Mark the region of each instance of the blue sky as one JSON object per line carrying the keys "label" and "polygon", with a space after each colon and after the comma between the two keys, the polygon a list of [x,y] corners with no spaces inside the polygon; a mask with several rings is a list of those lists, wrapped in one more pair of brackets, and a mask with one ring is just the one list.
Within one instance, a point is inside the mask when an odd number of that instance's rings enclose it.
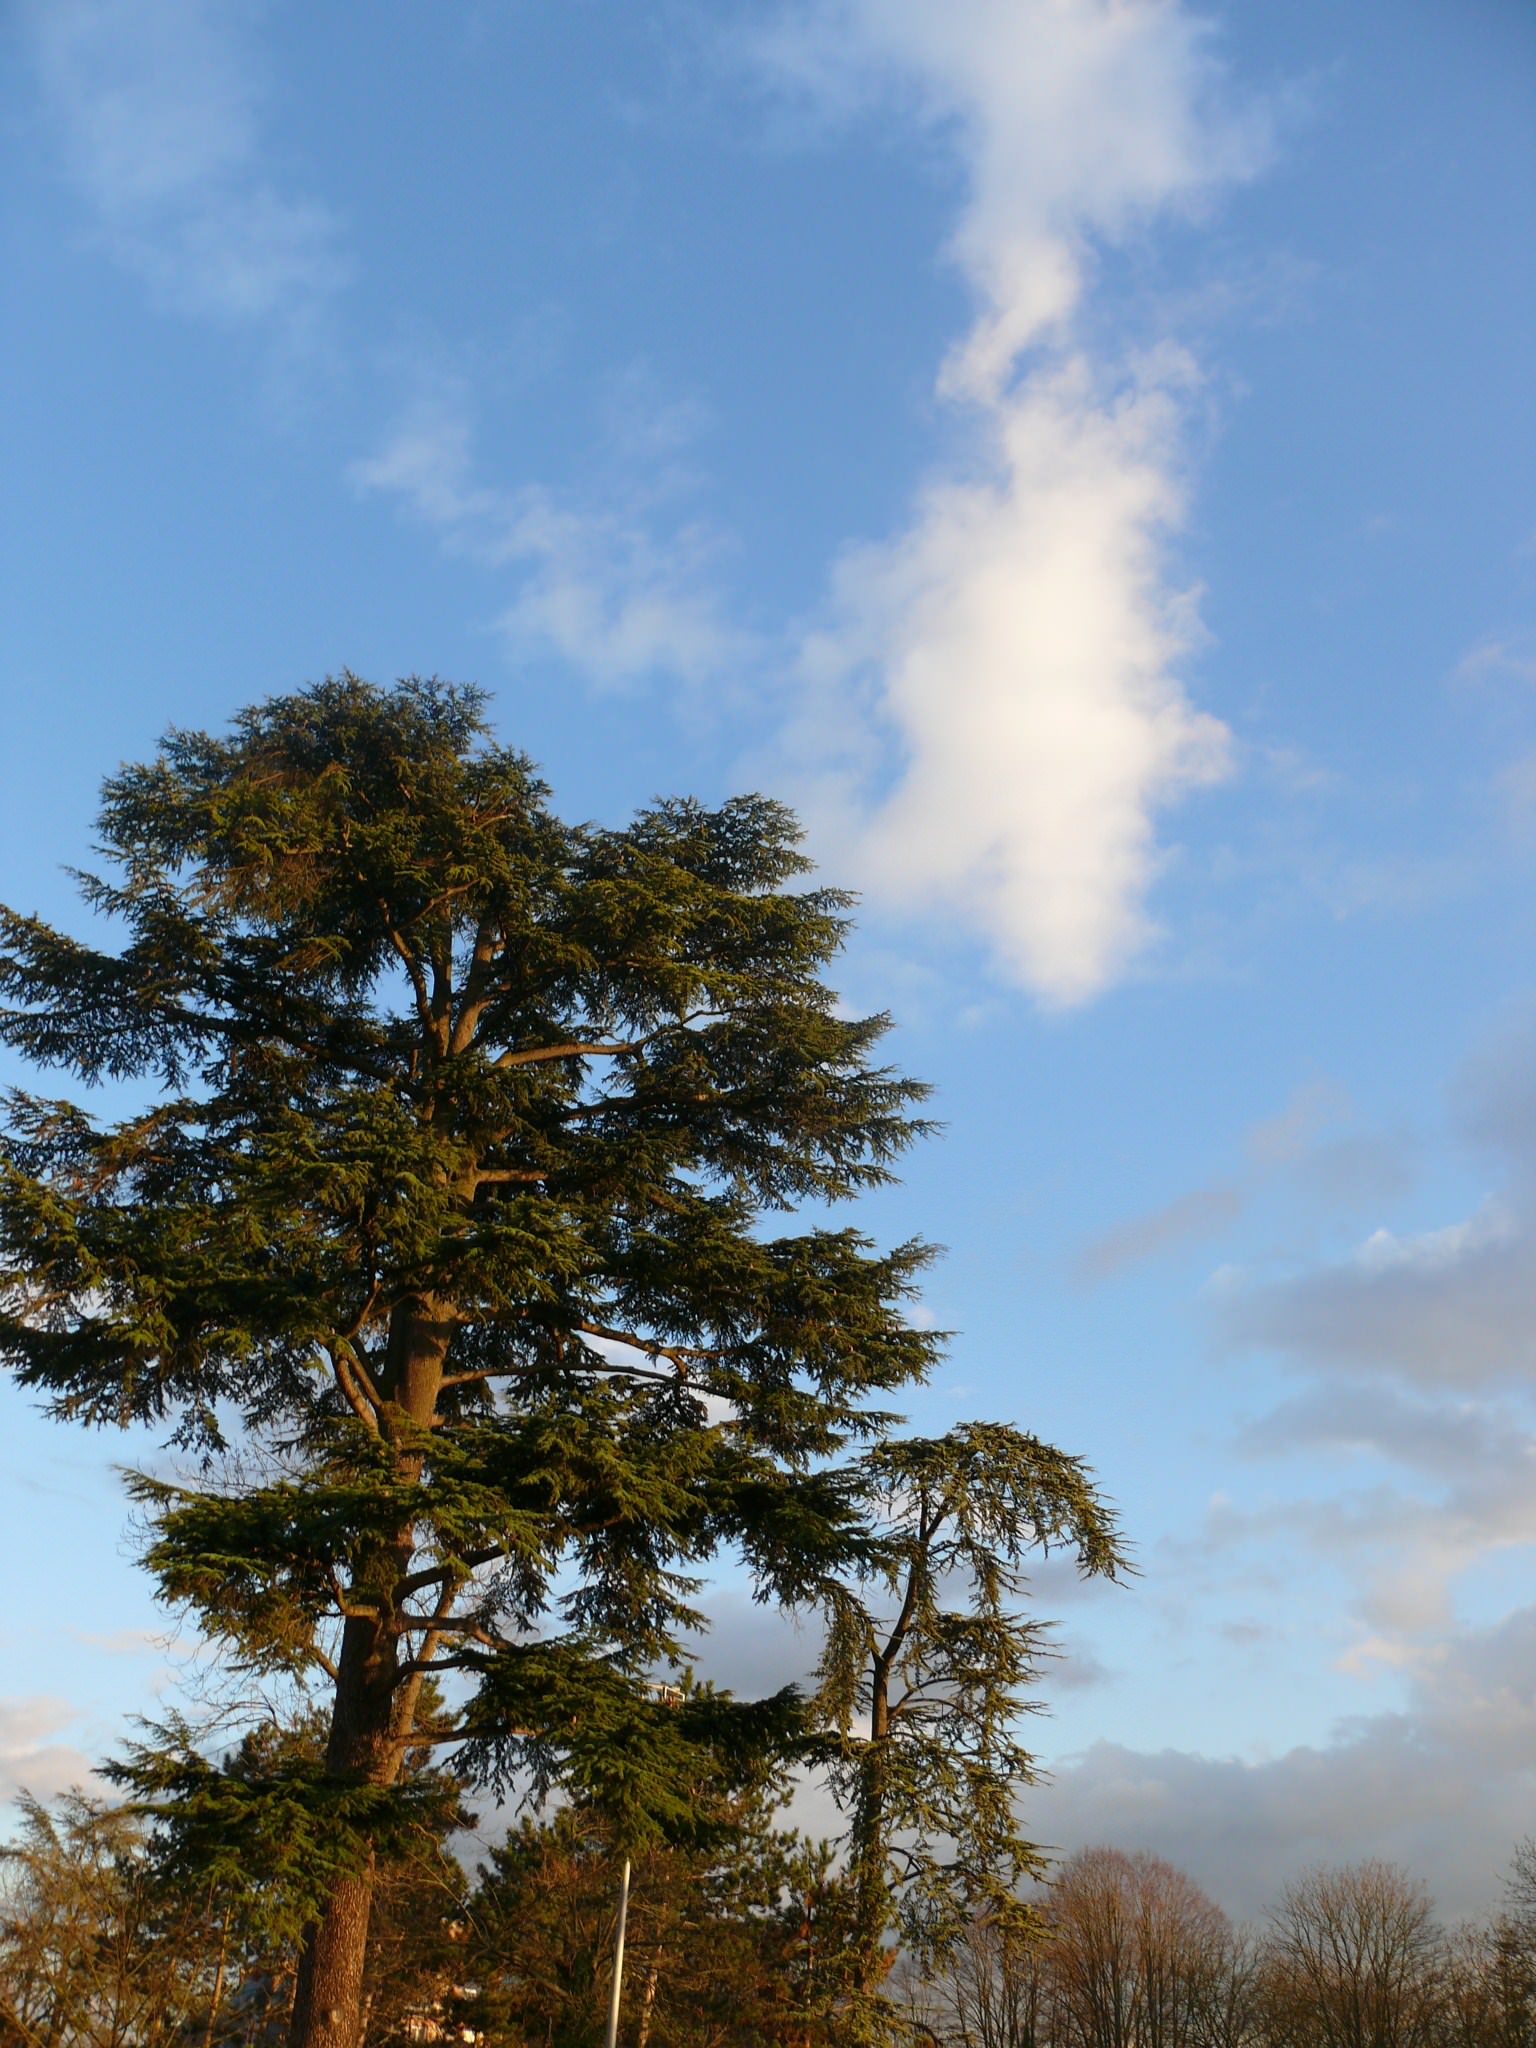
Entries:
{"label": "blue sky", "polygon": [[[849,1004],[895,1012],[897,1058],[935,1083],[945,1128],[867,1221],[948,1245],[925,1308],[956,1342],[914,1422],[1005,1416],[1088,1457],[1121,1505],[1143,1572],[1130,1590],[1086,1596],[1052,1565],[1037,1584],[1067,1654],[1047,1677],[1041,1835],[1155,1847],[1246,1911],[1316,1856],[1394,1855],[1431,1875],[1450,1912],[1489,1901],[1515,1837],[1536,1827],[1535,1489],[1536,1055],[1536,16],[1518,0],[1268,0],[1197,10],[1173,0],[805,0],[805,4],[193,5],[187,0],[47,0],[4,17],[6,218],[4,896],[67,922],[100,778],[175,722],[218,726],[240,705],[345,665],[379,680],[418,670],[480,681],[571,814],[616,818],[657,792],[768,789],[799,805],[823,869],[865,902],[841,979]],[[25,1559],[1,1624],[0,1779],[51,1788],[112,1742],[191,1648],[164,1655],[110,1467],[142,1449],[48,1426],[4,1393],[6,1512]],[[777,1682],[798,1646],[760,1631],[725,1588],[715,1654],[726,1677]]]}

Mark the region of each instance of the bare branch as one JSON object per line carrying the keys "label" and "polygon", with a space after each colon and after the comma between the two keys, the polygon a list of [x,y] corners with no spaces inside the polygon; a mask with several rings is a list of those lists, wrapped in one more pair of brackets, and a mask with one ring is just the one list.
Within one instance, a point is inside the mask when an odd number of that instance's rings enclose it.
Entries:
{"label": "bare branch", "polygon": [[499,1070],[579,1057],[616,1056],[638,1050],[644,1041],[607,1043],[576,1042],[501,1054],[493,1064]]}
{"label": "bare branch", "polygon": [[418,1018],[424,1032],[436,1040],[438,1034],[426,983],[419,960],[395,926],[386,901],[382,897],[375,900],[387,938],[404,965],[412,988]]}
{"label": "bare branch", "polygon": [[488,967],[501,949],[499,930],[483,919],[477,928],[470,964],[465,978],[464,1003],[452,1034],[449,1051],[453,1055],[462,1054],[471,1045],[488,1000],[484,992]]}
{"label": "bare branch", "polygon": [[501,1069],[565,1058],[594,1056],[618,1056],[639,1052],[668,1034],[687,1029],[696,1023],[723,1019],[730,1013],[711,1009],[702,1009],[686,1013],[633,1040],[604,1043],[571,1042],[550,1047],[532,1048],[525,1051],[503,1053],[494,1064]]}
{"label": "bare branch", "polygon": [[353,1413],[376,1435],[379,1431],[378,1400],[366,1376],[341,1347],[333,1345],[327,1347],[336,1384]]}
{"label": "bare branch", "polygon": [[346,1346],[350,1360],[361,1382],[372,1393],[372,1383],[354,1349],[353,1344],[377,1306],[382,1291],[380,1282],[375,1279],[363,1304],[350,1324],[337,1333],[336,1341]]}
{"label": "bare branch", "polygon": [[688,1362],[717,1359],[722,1355],[720,1347],[705,1347],[664,1344],[629,1331],[582,1321],[573,1326],[579,1334],[622,1345],[648,1356],[669,1358],[685,1370]]}
{"label": "bare branch", "polygon": [[474,1570],[506,1554],[502,1547],[489,1547],[469,1554],[451,1564],[419,1570],[398,1580],[393,1590],[395,1600],[402,1600],[431,1585],[452,1582],[460,1583]]}

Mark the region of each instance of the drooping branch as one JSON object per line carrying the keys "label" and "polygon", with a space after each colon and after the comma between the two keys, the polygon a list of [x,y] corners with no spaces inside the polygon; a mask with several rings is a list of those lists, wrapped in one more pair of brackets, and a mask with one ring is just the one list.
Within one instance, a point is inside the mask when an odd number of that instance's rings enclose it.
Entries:
{"label": "drooping branch", "polygon": [[666,1344],[630,1331],[584,1321],[572,1325],[582,1335],[623,1346],[650,1357],[665,1357],[677,1363],[682,1371],[692,1362],[716,1360],[722,1356],[721,1348]]}

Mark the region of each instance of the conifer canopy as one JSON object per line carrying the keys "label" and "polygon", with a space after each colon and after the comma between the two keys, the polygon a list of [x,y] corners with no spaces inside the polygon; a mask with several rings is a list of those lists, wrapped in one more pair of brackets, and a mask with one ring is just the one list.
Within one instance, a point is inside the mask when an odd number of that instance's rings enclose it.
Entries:
{"label": "conifer canopy", "polygon": [[[159,1586],[251,1670],[317,1681],[332,1700],[327,1776],[362,1786],[398,1785],[425,1677],[444,1673],[466,1703],[452,1735],[471,1774],[502,1779],[524,1767],[587,1792],[636,1843],[685,1825],[689,1786],[730,1755],[789,1740],[798,1708],[701,1694],[680,1715],[657,1701],[650,1681],[696,1624],[698,1573],[722,1552],[740,1557],[764,1600],[816,1602],[872,1540],[837,1452],[883,1433],[886,1396],[923,1378],[936,1344],[903,1313],[927,1249],[880,1250],[855,1229],[789,1225],[783,1212],[876,1187],[918,1130],[922,1088],[874,1061],[886,1020],[843,1017],[823,976],[845,933],[846,897],[806,886],[793,817],[771,800],[659,801],[622,830],[562,823],[525,758],[495,742],[479,692],[430,680],[379,689],[346,674],[243,712],[226,737],[173,730],[153,760],[109,778],[100,819],[101,872],[81,878],[87,904],[123,936],[118,951],[74,940],[33,917],[0,911],[0,1036],[33,1063],[86,1083],[119,1082],[138,1107],[114,1121],[69,1100],[13,1093],[0,1168],[0,1355],[63,1416],[94,1424],[160,1421],[206,1464],[197,1481],[137,1480]],[[347,2010],[346,1971],[320,1939],[325,2011]],[[358,1945],[338,1904],[335,1953]]]}

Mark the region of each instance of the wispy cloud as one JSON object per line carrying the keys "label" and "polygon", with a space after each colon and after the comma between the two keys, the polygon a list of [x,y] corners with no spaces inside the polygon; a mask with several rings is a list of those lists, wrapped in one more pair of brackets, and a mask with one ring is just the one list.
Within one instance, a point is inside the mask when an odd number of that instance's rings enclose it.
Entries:
{"label": "wispy cloud", "polygon": [[1270,1349],[1310,1373],[1464,1394],[1486,1386],[1529,1383],[1536,1347],[1536,1013],[1528,1004],[1512,1012],[1465,1063],[1450,1090],[1454,1122],[1462,1137],[1493,1156],[1501,1184],[1471,1214],[1418,1232],[1375,1229],[1345,1259],[1223,1292],[1219,1312],[1228,1343]]}
{"label": "wispy cloud", "polygon": [[1157,336],[1112,353],[1093,343],[1092,289],[1099,252],[1168,217],[1187,216],[1262,157],[1258,128],[1234,116],[1203,25],[1170,0],[824,0],[784,14],[758,51],[775,76],[843,111],[894,100],[949,139],[965,170],[968,193],[949,245],[978,309],[939,373],[939,393],[966,408],[975,459],[924,489],[907,532],[886,545],[852,551],[837,574],[831,622],[806,648],[805,674],[817,698],[796,736],[806,754],[832,753],[824,811],[863,816],[849,848],[874,892],[957,916],[985,934],[1010,975],[1055,1004],[1086,1000],[1120,976],[1154,933],[1145,903],[1160,866],[1156,818],[1179,794],[1228,772],[1229,733],[1191,703],[1178,671],[1199,637],[1194,596],[1169,568],[1169,545],[1184,515],[1184,428],[1201,379],[1188,354]]}
{"label": "wispy cloud", "polygon": [[1503,635],[1489,635],[1478,642],[1461,657],[1455,671],[1456,679],[1465,683],[1484,683],[1507,681],[1536,686],[1536,635],[1526,630]]}
{"label": "wispy cloud", "polygon": [[[1433,1653],[1454,1613],[1456,1587],[1466,1573],[1501,1552],[1536,1545],[1536,1436],[1528,1410],[1518,1401],[1449,1399],[1387,1385],[1317,1382],[1245,1430],[1239,1446],[1253,1455],[1297,1457],[1312,1476],[1332,1464],[1355,1479],[1331,1499],[1300,1501],[1258,1516],[1252,1533],[1262,1542],[1305,1546],[1355,1579],[1355,1614],[1364,1634],[1345,1664],[1361,1670],[1374,1660],[1400,1664]],[[1240,1514],[1210,1534],[1228,1550],[1245,1536]]]}
{"label": "wispy cloud", "polygon": [[57,1698],[32,1696],[0,1698],[0,1807],[10,1802],[22,1791],[45,1801],[75,1785],[89,1784],[93,1769],[91,1759],[73,1745],[53,1739],[79,1721],[77,1710],[68,1702]]}
{"label": "wispy cloud", "polygon": [[[751,637],[730,623],[710,573],[720,543],[704,525],[683,518],[658,529],[654,492],[613,492],[601,506],[533,484],[507,490],[476,481],[469,407],[462,392],[423,399],[403,419],[378,453],[353,465],[352,480],[361,491],[393,497],[436,532],[445,547],[515,575],[515,593],[496,621],[515,650],[551,649],[598,686],[620,685],[662,674],[696,685],[722,676],[752,653]],[[632,419],[613,440],[620,456],[641,448],[651,469],[688,427],[670,408],[645,431]]]}
{"label": "wispy cloud", "polygon": [[1522,754],[1501,769],[1495,779],[1495,791],[1512,838],[1521,845],[1536,841],[1536,748]]}
{"label": "wispy cloud", "polygon": [[1490,1201],[1471,1217],[1434,1230],[1400,1236],[1384,1228],[1374,1232],[1345,1260],[1237,1293],[1226,1299],[1223,1321],[1229,1343],[1278,1351],[1310,1369],[1370,1375],[1382,1373],[1426,1386],[1463,1388],[1526,1375],[1532,1363],[1536,1312],[1536,1244],[1526,1221],[1501,1203]]}
{"label": "wispy cloud", "polygon": [[1279,1112],[1252,1124],[1242,1136],[1242,1163],[1220,1178],[1184,1191],[1151,1209],[1123,1219],[1083,1247],[1073,1261],[1078,1278],[1097,1284],[1142,1261],[1192,1249],[1228,1231],[1268,1188],[1299,1195],[1308,1213],[1332,1215],[1371,1206],[1406,1191],[1413,1179],[1412,1145],[1400,1134],[1344,1129],[1355,1113],[1346,1093],[1321,1077],[1296,1086]]}
{"label": "wispy cloud", "polygon": [[173,309],[234,323],[260,323],[291,344],[312,338],[323,306],[347,273],[337,222],[330,210],[273,174],[262,132],[261,67],[252,31],[259,10],[245,0],[218,6],[207,0],[32,0],[26,11],[51,130],[107,250]]}
{"label": "wispy cloud", "polygon": [[[1283,1535],[1350,1573],[1362,1639],[1355,1656],[1360,1665],[1440,1653],[1463,1579],[1499,1552],[1536,1545],[1536,1417],[1529,1394],[1536,1340],[1536,1014],[1515,1013],[1465,1065],[1450,1091],[1455,1129],[1498,1162],[1498,1187],[1471,1214],[1422,1230],[1375,1228],[1346,1256],[1261,1279],[1230,1273],[1212,1297],[1219,1337],[1229,1354],[1266,1352],[1291,1375],[1297,1390],[1245,1429],[1239,1447],[1250,1454],[1295,1459],[1304,1497],[1240,1513],[1226,1508],[1205,1541],[1227,1557],[1250,1540],[1269,1547]],[[1320,1499],[1316,1478],[1331,1467],[1336,1485]]]}
{"label": "wispy cloud", "polygon": [[1102,1281],[1135,1263],[1184,1246],[1203,1242],[1235,1221],[1246,1204],[1243,1190],[1230,1182],[1191,1190],[1157,1209],[1129,1219],[1087,1245],[1075,1261],[1080,1275],[1090,1281]]}
{"label": "wispy cloud", "polygon": [[1245,1134],[1245,1149],[1257,1164],[1268,1167],[1293,1164],[1307,1155],[1320,1132],[1334,1119],[1348,1112],[1348,1101],[1341,1090],[1323,1079],[1314,1079],[1295,1088],[1278,1114],[1254,1123]]}

